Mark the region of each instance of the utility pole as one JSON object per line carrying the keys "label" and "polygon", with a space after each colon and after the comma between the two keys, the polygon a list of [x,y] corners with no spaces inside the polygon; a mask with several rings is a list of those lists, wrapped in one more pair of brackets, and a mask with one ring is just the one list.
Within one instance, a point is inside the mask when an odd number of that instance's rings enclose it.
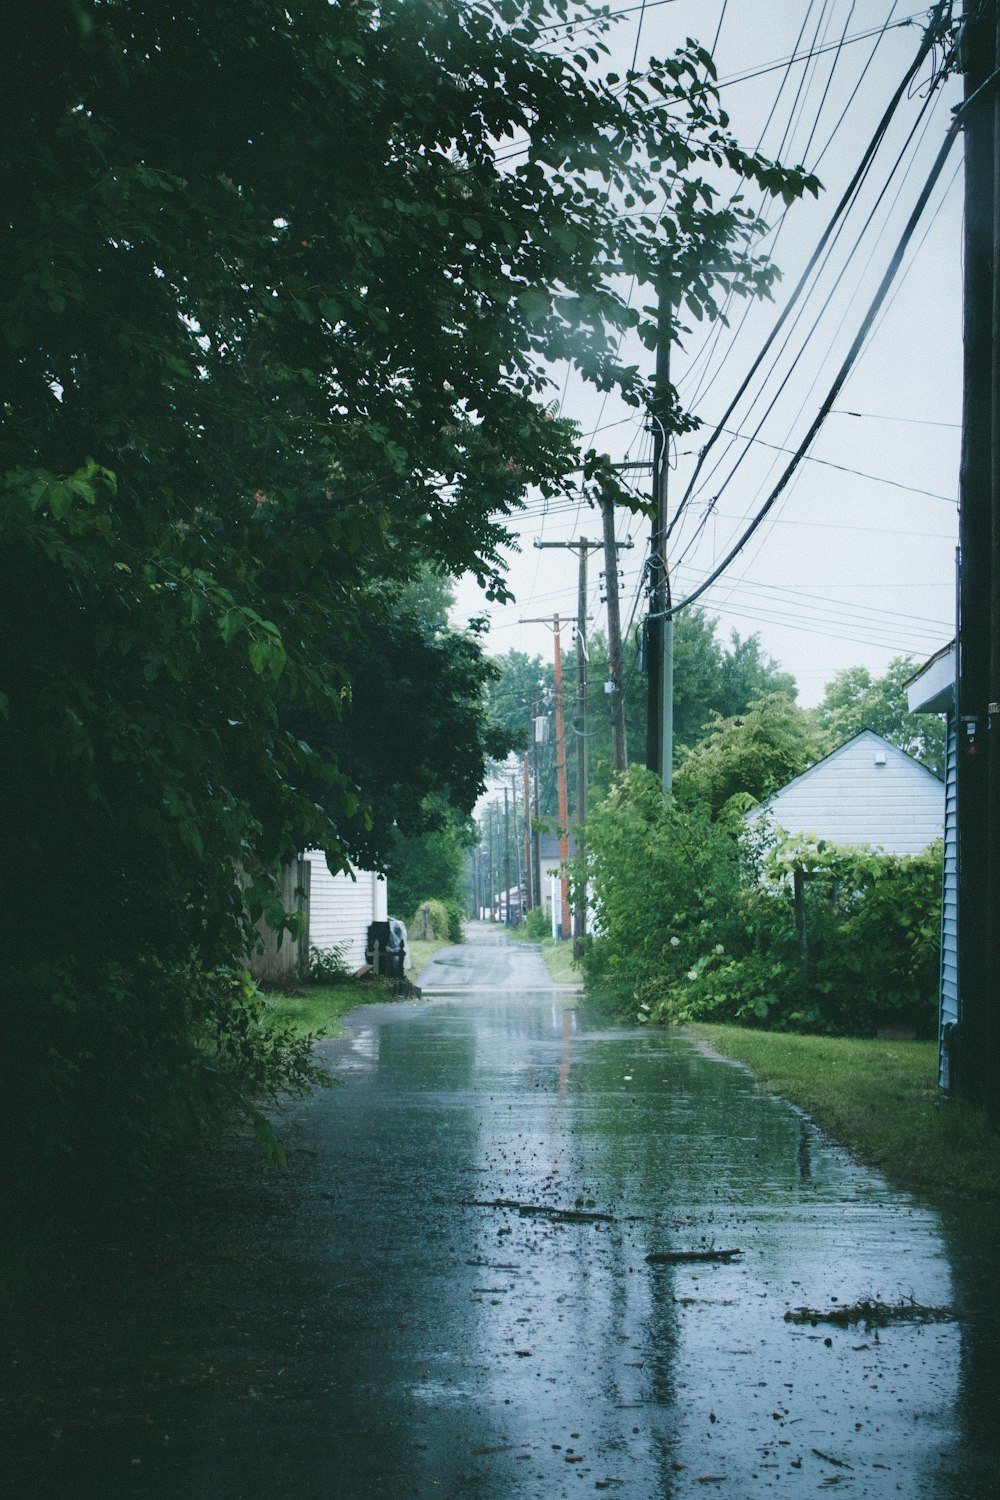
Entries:
{"label": "utility pole", "polygon": [[577,657],[577,709],[575,726],[577,738],[577,794],[575,814],[578,861],[576,898],[575,902],[573,951],[576,958],[581,957],[587,922],[585,843],[589,784],[588,727],[587,721],[589,652],[587,642],[587,569],[588,549],[592,544],[581,538],[578,544],[579,550],[578,602],[576,647]]}
{"label": "utility pole", "polygon": [[614,499],[607,487],[602,485],[600,496],[603,521],[605,568],[604,572],[608,626],[609,674],[612,728],[612,768],[617,773],[624,773],[627,768],[627,745],[618,581],[618,546],[632,546],[631,541],[617,543],[615,537],[614,512]]}
{"label": "utility pole", "polygon": [[[1000,1116],[1000,1028],[1000,655],[1000,417],[996,411],[1000,390],[1000,280],[997,257],[1000,247],[1000,103],[994,93],[969,109],[965,124],[964,332],[964,404],[959,522],[959,592],[957,701],[958,941],[959,1023],[954,1087],[963,1098],[987,1108],[995,1122]],[[998,54],[996,0],[966,0],[961,52],[967,101],[995,72]]]}
{"label": "utility pole", "polygon": [[670,583],[666,552],[669,457],[670,355],[673,332],[671,266],[665,254],[657,284],[658,309],[656,358],[653,397],[650,413],[653,430],[653,472],[652,495],[654,518],[651,536],[650,581],[650,609],[647,619],[646,654],[648,677],[647,766],[661,777],[665,791],[670,789],[672,781],[673,734],[673,622],[669,612],[671,604]]}
{"label": "utility pole", "polygon": [[493,828],[493,802],[487,804],[487,831],[488,853],[488,884],[489,906],[489,922],[495,921],[494,895],[494,851]]}
{"label": "utility pole", "polygon": [[526,750],[523,761],[523,799],[524,821],[524,859],[526,898],[526,909],[530,911],[534,907],[533,890],[531,836],[531,812],[529,755]]}
{"label": "utility pole", "polygon": [[558,612],[550,617],[535,617],[519,620],[520,624],[535,623],[545,624],[554,631],[554,657],[557,785],[561,875],[561,910],[558,936],[564,940],[570,936],[570,917],[566,868],[569,855],[568,840],[568,799],[566,779],[566,750],[563,702],[560,632],[560,617]]}
{"label": "utility pole", "polygon": [[[534,899],[536,907],[544,905],[541,883],[539,781],[539,743],[540,727],[537,702],[532,704],[532,720],[533,780],[533,851]],[[544,722],[547,732],[548,724],[547,718]]]}
{"label": "utility pole", "polygon": [[[583,860],[587,806],[588,778],[587,705],[588,679],[588,652],[586,634],[587,614],[587,560],[589,551],[602,547],[603,543],[581,537],[574,542],[534,542],[537,549],[567,549],[579,552],[577,635],[576,645],[577,663],[577,708],[574,725],[577,743],[576,803],[574,813],[578,856]],[[586,928],[586,896],[585,883],[580,883],[574,909],[574,955],[579,957]]]}
{"label": "utility pole", "polygon": [[509,815],[508,796],[508,789],[505,783],[504,788],[504,869],[505,891],[504,895],[505,907],[504,923],[508,928],[511,924],[510,915],[510,888],[511,884],[510,873]]}

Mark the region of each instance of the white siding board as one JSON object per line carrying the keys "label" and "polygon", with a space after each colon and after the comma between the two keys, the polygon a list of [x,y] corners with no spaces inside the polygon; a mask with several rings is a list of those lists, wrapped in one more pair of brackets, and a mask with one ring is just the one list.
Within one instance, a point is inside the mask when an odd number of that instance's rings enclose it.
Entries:
{"label": "white siding board", "polygon": [[365,963],[365,940],[369,923],[386,918],[387,908],[385,881],[370,871],[334,874],[329,871],[323,852],[311,850],[304,856],[311,863],[309,941],[312,946],[325,950],[336,946],[342,950],[345,964],[353,970]]}
{"label": "white siding board", "polygon": [[939,1068],[939,1081],[943,1087],[949,1086],[948,1063],[943,1043],[944,1026],[957,1023],[959,1014],[958,951],[958,859],[957,836],[957,748],[956,717],[953,712],[949,715],[946,748],[944,840],[944,865],[942,894]]}
{"label": "white siding board", "polygon": [[[918,853],[942,835],[944,819],[944,785],[927,769],[871,731],[864,731],[776,793],[763,808],[750,814],[751,821],[763,817],[790,834],[812,834],[835,843],[870,845],[898,855]],[[885,765],[875,764],[875,754],[885,755]]]}

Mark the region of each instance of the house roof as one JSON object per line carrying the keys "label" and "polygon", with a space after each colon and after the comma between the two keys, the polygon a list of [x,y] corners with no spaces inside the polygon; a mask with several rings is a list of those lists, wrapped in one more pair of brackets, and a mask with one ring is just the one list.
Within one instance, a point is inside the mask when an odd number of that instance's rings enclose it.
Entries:
{"label": "house roof", "polygon": [[929,658],[904,684],[910,712],[947,712],[953,707],[956,676],[956,643],[954,639]]}
{"label": "house roof", "polygon": [[944,788],[940,779],[914,758],[868,728],[852,737],[776,792],[759,808],[747,815],[750,822],[766,817],[787,832],[823,837],[833,843],[876,846],[898,854],[918,853],[943,833]]}

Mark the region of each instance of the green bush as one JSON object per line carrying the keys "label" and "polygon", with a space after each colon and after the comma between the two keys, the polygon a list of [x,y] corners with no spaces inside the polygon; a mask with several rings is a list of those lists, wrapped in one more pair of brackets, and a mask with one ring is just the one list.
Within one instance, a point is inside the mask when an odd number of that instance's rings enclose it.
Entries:
{"label": "green bush", "polygon": [[454,944],[462,943],[464,939],[464,931],[463,924],[465,916],[465,910],[461,903],[455,900],[450,900],[445,903],[447,912],[447,935],[450,942]]}
{"label": "green bush", "polygon": [[431,938],[460,944],[464,939],[463,927],[464,909],[458,901],[451,900],[445,901],[431,898],[422,902],[408,925],[412,937],[419,939]]}
{"label": "green bush", "polygon": [[244,970],[220,969],[206,973],[195,966],[140,958],[130,967],[109,964],[101,973],[66,961],[9,967],[1,1000],[8,1019],[5,1035],[4,1133],[9,1145],[0,1164],[0,1201],[21,1219],[52,1220],[65,1209],[135,1201],[154,1190],[164,1165],[182,1158],[196,1140],[209,1138],[238,1119],[248,1120],[273,1159],[282,1160],[281,1146],[260,1110],[286,1091],[302,1093],[328,1080],[311,1059],[310,1041],[268,1018],[264,1001]]}
{"label": "green bush", "polygon": [[523,926],[524,936],[532,941],[542,941],[551,934],[551,922],[543,907],[534,907],[526,914]]}
{"label": "green bush", "polygon": [[[937,1009],[941,866],[940,845],[908,858],[802,839],[779,838],[721,815],[713,821],[708,807],[664,797],[658,779],[633,769],[592,816],[588,839],[590,872],[597,904],[597,934],[584,961],[589,980],[646,1020],[733,1022],[828,1034],[871,1036],[882,1026],[911,1027],[919,1037],[934,1035]],[[803,953],[794,900],[793,872],[803,871],[807,951]]]}
{"label": "green bush", "polygon": [[329,985],[344,982],[352,977],[344,958],[345,948],[340,945],[332,945],[324,950],[310,944],[305,978],[310,983],[321,985]]}

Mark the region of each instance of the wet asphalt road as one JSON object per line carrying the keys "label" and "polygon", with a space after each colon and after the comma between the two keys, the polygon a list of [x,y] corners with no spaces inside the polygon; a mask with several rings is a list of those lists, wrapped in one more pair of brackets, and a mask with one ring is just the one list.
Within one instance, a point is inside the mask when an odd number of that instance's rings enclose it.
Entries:
{"label": "wet asphalt road", "polygon": [[[291,1167],[278,1177],[231,1149],[202,1188],[204,1214],[182,1204],[153,1245],[105,1265],[119,1280],[112,1328],[97,1329],[98,1308],[72,1311],[47,1352],[64,1370],[55,1387],[27,1390],[17,1413],[13,1494],[244,1500],[291,1496],[557,1500],[605,1490],[635,1500],[843,1494],[987,1500],[1000,1494],[996,1209],[925,1206],[853,1164],[792,1108],[758,1091],[744,1069],[701,1055],[679,1035],[609,1026],[551,987],[539,955],[482,928],[464,948],[447,950],[422,975],[422,1001],[355,1011],[349,1040],[322,1045],[343,1086],[293,1109],[283,1126]],[[956,1318],[882,1328],[785,1321],[798,1307],[828,1310],[875,1298],[949,1310]],[[739,1248],[731,1263],[648,1264],[651,1251]],[[607,1218],[577,1219],[503,1206],[498,1200]]]}

